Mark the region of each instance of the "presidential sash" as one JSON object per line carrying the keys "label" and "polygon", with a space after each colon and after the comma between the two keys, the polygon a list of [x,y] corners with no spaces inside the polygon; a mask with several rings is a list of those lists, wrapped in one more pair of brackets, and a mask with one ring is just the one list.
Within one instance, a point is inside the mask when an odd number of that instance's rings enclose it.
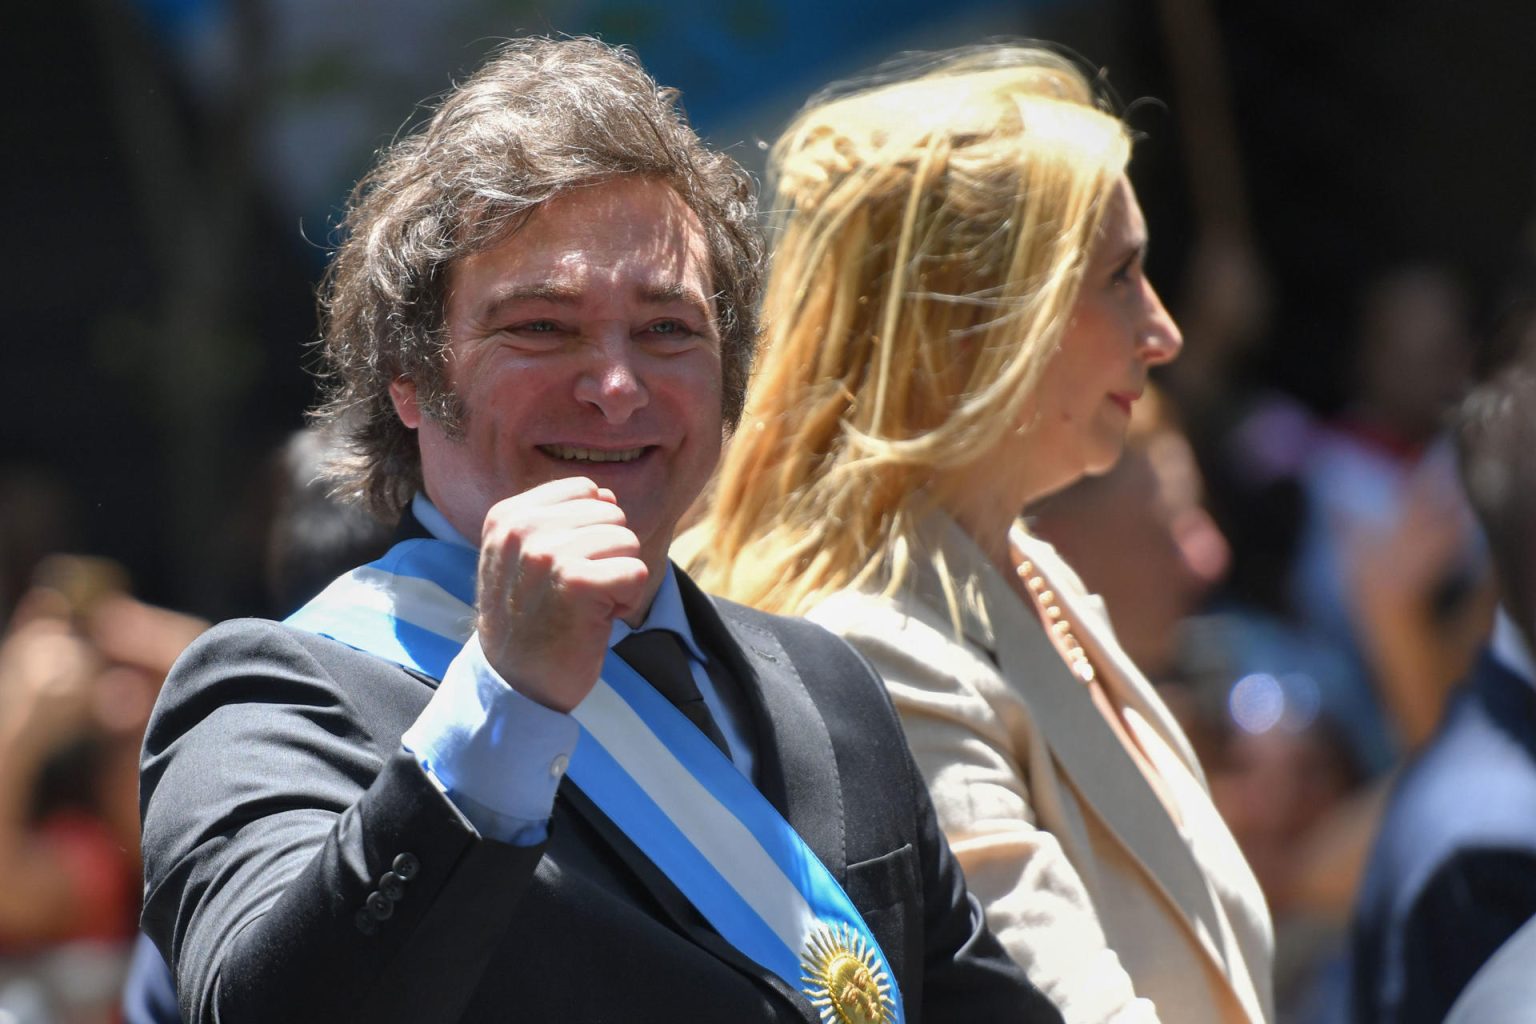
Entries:
{"label": "presidential sash", "polygon": [[[902,998],[883,953],[850,899],[793,828],[698,728],[610,649],[595,688],[572,713],[582,728],[566,774],[691,901],[715,930],[742,953],[810,1000],[827,1024],[902,1024]],[[476,551],[436,540],[414,539],[397,544],[381,559],[342,576],[287,620],[293,627],[316,633],[440,680],[473,631]]]}

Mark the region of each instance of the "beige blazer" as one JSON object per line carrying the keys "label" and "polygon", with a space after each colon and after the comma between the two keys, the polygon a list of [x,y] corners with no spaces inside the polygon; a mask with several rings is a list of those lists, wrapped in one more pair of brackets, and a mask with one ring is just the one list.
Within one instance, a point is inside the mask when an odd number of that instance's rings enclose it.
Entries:
{"label": "beige blazer", "polygon": [[937,516],[924,526],[927,542],[941,557],[951,579],[967,581],[955,597],[961,635],[957,637],[946,593],[934,571],[924,567],[894,596],[848,590],[823,601],[808,617],[850,640],[882,674],[901,716],[913,753],[931,789],[939,818],[994,931],[1036,984],[1058,1003],[1068,1021],[1272,1022],[1272,925],[1258,884],[1210,799],[1204,776],[1185,737],[1150,685],[1118,646],[1102,604],[1048,545],[1018,527],[1014,539],[1049,582],[1112,700],[1123,706],[1129,727],[1158,770],[1180,814],[1177,824],[1045,633],[1037,616],[954,522]]}

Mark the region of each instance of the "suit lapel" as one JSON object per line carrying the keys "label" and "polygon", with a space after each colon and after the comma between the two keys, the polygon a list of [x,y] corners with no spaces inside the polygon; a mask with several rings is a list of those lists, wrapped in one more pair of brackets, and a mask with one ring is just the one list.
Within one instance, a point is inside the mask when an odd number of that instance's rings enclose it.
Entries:
{"label": "suit lapel", "polygon": [[613,821],[578,787],[564,779],[558,791],[559,799],[571,812],[584,820],[605,842],[661,907],[674,929],[719,959],[747,975],[757,979],[793,1005],[807,1024],[818,1024],[808,1000],[802,995],[791,990],[782,980],[744,955],[710,926],[687,898]]}
{"label": "suit lapel", "polygon": [[[751,717],[758,789],[797,831],[842,885],[847,882],[838,781],[826,777],[836,768],[827,727],[777,639],[768,631],[739,620],[728,625],[710,600],[678,569],[677,577],[685,609],[697,641],[709,656],[719,658],[738,688]],[[819,1021],[808,1000],[720,937],[679,890],[611,819],[574,784],[563,780],[559,792],[562,803],[594,829],[662,907],[674,928],[721,960],[764,983],[791,1003],[808,1024]]]}
{"label": "suit lapel", "polygon": [[717,603],[700,591],[679,569],[677,577],[688,618],[702,647],[724,663],[727,673],[736,680],[745,706],[750,710],[756,740],[757,788],[793,828],[840,883],[846,884],[847,862],[844,819],[835,757],[827,724],[778,638],[752,620],[753,615],[726,602]]}

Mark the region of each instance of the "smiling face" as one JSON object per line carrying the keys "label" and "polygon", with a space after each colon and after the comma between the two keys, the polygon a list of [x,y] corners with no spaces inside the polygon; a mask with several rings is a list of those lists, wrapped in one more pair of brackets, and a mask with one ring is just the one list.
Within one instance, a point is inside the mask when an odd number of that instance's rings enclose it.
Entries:
{"label": "smiling face", "polygon": [[722,439],[720,343],[716,329],[704,232],[696,217],[669,186],[632,176],[573,191],[543,205],[504,240],[451,266],[447,284],[448,380],[465,415],[455,431],[421,412],[413,383],[402,378],[390,390],[405,426],[417,428],[426,494],[461,534],[478,541],[486,513],[494,503],[552,479],[583,476],[614,492],[653,572],[662,568],[674,526],[706,481],[718,458]]}
{"label": "smiling face", "polygon": [[1182,345],[1181,335],[1143,271],[1147,235],[1144,217],[1129,182],[1122,177],[1111,198],[1089,259],[1076,303],[1059,345],[1038,381],[1021,459],[1030,476],[1027,501],[1059,489],[1087,473],[1100,473],[1112,467],[1121,454],[1133,404],[1145,389],[1149,368],[1175,359]]}

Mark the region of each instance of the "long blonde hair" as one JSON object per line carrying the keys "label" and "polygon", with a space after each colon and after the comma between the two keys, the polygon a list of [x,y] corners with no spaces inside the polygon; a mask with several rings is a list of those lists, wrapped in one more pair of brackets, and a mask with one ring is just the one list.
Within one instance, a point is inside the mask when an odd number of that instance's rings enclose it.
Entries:
{"label": "long blonde hair", "polygon": [[772,149],[768,168],[777,239],[762,310],[765,332],[742,423],[720,465],[709,507],[677,549],[706,590],[767,610],[797,615],[838,589],[874,581],[894,589],[911,566],[917,523],[925,513],[954,499],[956,470],[973,465],[1023,422],[1029,398],[1067,323],[1104,209],[1130,157],[1130,136],[1123,122],[1098,108],[1092,84],[1071,60],[1034,47],[991,46],[939,56],[920,72],[809,104]]}

